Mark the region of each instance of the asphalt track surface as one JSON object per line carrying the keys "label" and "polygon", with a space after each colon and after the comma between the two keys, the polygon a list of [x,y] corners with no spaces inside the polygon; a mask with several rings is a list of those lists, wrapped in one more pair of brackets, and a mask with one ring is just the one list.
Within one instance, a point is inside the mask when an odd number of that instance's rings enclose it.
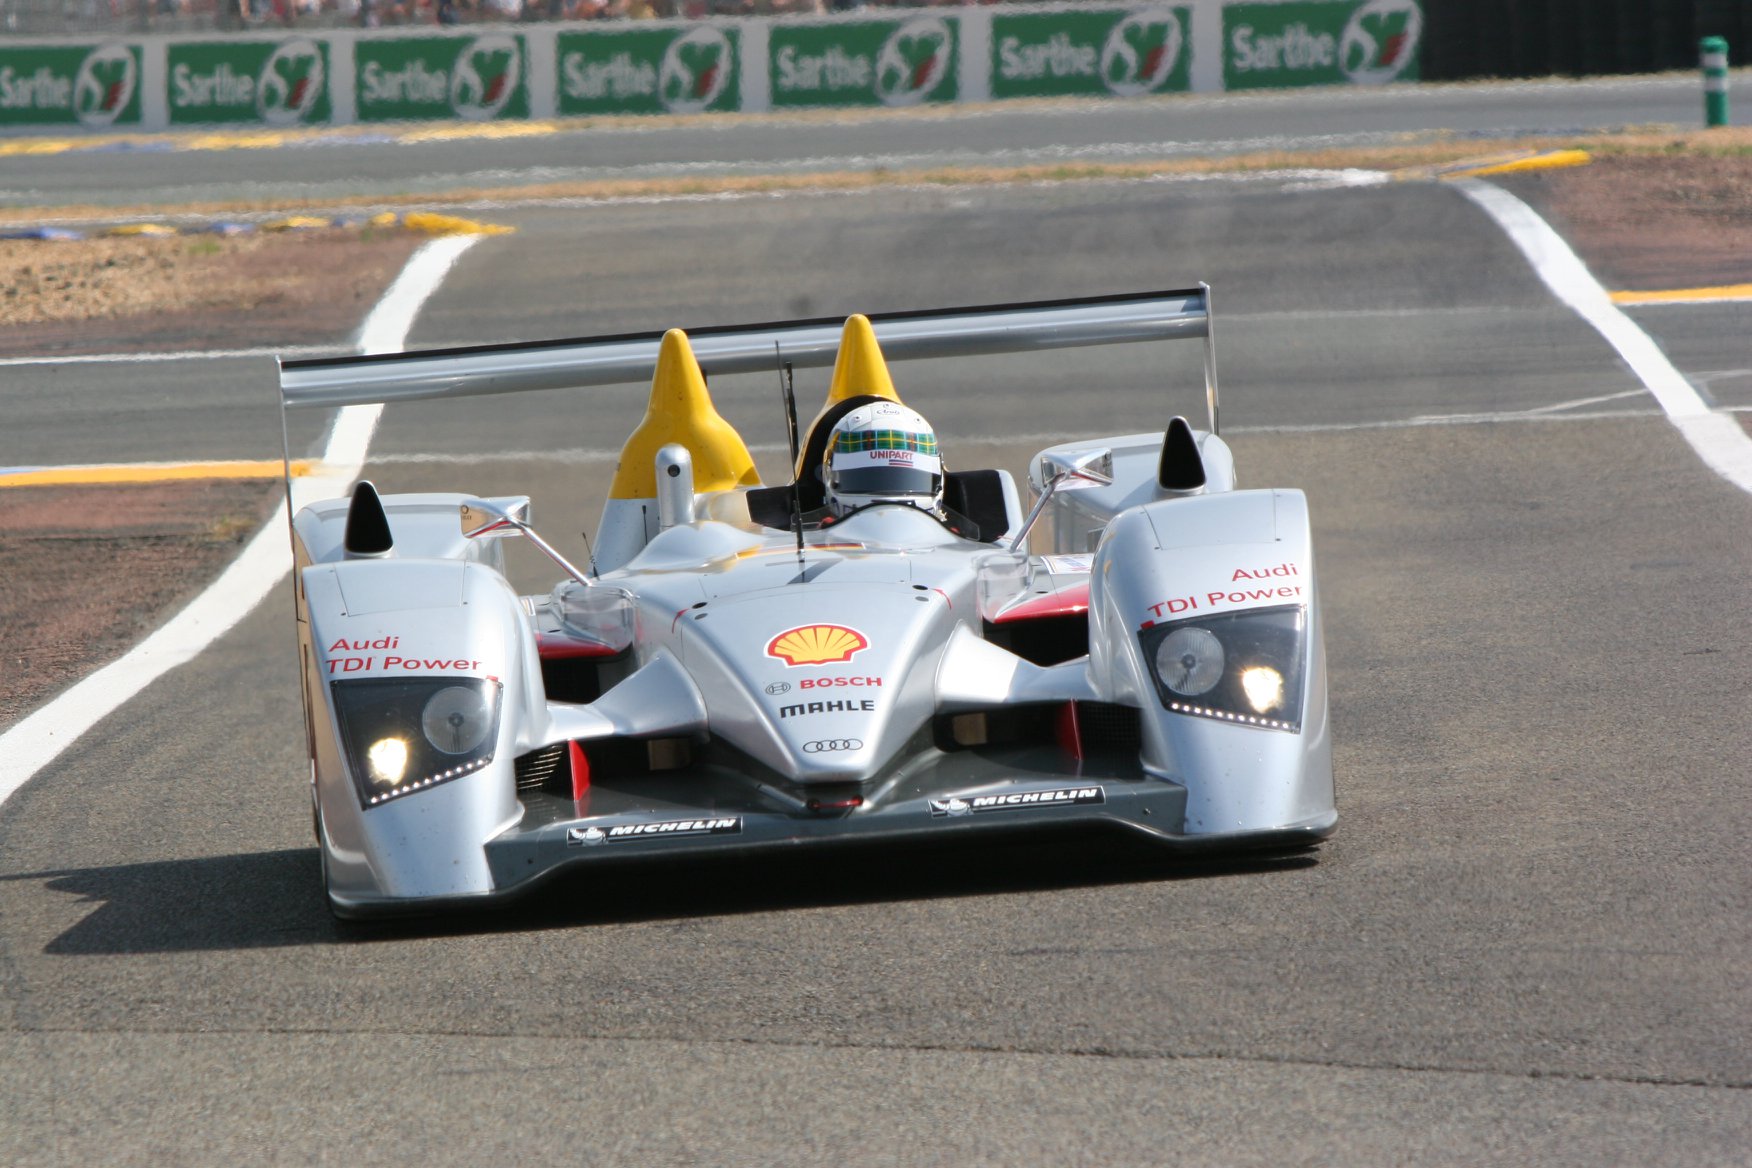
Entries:
{"label": "asphalt track surface", "polygon": [[[121,708],[0,809],[0,1163],[478,1163],[509,1156],[590,1163],[861,1164],[1743,1164],[1752,1140],[1752,904],[1744,860],[1752,819],[1744,703],[1751,498],[1702,467],[1605,342],[1554,301],[1493,224],[1448,185],[1292,190],[1282,183],[1110,183],[504,211],[519,230],[471,249],[416,323],[411,346],[1159,287],[1206,279],[1216,287],[1224,421],[1246,485],[1301,485],[1311,496],[1329,642],[1341,827],[1313,860],[1187,865],[1094,837],[1021,847],[693,865],[567,882],[537,902],[490,918],[390,927],[339,927],[326,916],[308,824],[289,600],[278,593],[209,651]],[[642,394],[598,391],[389,409],[366,472],[386,489],[531,493],[539,525],[575,555]],[[900,392],[935,421],[954,465],[1012,467],[1057,436],[1138,431],[1198,406],[1194,358],[1081,353],[1048,361],[897,365]],[[277,444],[262,359],[56,370],[71,412],[196,387],[176,456],[259,456]],[[1750,405],[1743,304],[1639,311],[1679,367],[1726,405]],[[772,467],[782,437],[774,388],[749,377],[713,385],[720,406]],[[86,426],[84,461],[167,456],[173,428],[141,432],[145,450]],[[56,451],[81,448],[72,412],[26,415]],[[267,424],[236,450],[225,428]],[[521,556],[515,574],[533,589],[543,573]]]}
{"label": "asphalt track surface", "polygon": [[192,163],[188,143],[242,144],[247,135],[163,135],[86,151],[6,153],[7,138],[0,134],[0,208],[302,198],[310,201],[608,180],[974,167],[1114,163],[1316,147],[1376,145],[1438,135],[1465,140],[1700,123],[1701,97],[1695,75],[1552,82],[1256,92],[1225,96],[1177,96],[1122,102],[1067,100],[775,117],[577,119],[554,122],[551,133],[492,137],[498,126],[440,127],[483,136],[432,136],[429,126],[355,127],[301,137],[282,150],[215,148]]}

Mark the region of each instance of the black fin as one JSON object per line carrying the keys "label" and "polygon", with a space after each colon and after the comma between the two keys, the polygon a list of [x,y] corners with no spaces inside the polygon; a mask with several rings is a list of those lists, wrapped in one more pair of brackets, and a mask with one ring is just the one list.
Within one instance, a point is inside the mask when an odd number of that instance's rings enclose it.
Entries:
{"label": "black fin", "polygon": [[1158,483],[1163,489],[1183,492],[1201,489],[1206,485],[1206,475],[1201,456],[1191,428],[1184,417],[1176,416],[1170,422],[1165,434],[1158,470]]}
{"label": "black fin", "polygon": [[354,489],[349,507],[344,539],[344,549],[349,555],[362,556],[382,555],[392,549],[393,541],[387,516],[378,493],[373,484],[367,480],[361,480]]}

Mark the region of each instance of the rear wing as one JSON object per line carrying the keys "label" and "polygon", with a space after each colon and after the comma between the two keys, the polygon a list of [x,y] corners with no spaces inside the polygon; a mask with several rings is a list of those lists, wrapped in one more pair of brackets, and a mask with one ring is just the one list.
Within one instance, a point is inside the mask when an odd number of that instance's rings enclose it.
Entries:
{"label": "rear wing", "polygon": [[[321,408],[644,382],[653,376],[663,335],[662,331],[364,356],[286,361],[279,366],[282,409]],[[950,309],[869,314],[885,360],[1003,354],[1157,340],[1201,338],[1205,341],[1204,376],[1210,432],[1218,429],[1218,397],[1209,287]],[[781,361],[802,369],[833,365],[844,325],[843,317],[684,329],[699,365],[711,375],[768,371]]]}

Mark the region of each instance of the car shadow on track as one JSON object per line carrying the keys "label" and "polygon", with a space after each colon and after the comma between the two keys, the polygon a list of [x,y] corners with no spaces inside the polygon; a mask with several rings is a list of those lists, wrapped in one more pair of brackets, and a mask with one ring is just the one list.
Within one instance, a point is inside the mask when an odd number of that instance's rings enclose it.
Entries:
{"label": "car shadow on track", "polygon": [[1157,849],[1109,836],[1072,835],[1028,843],[996,843],[974,847],[850,847],[824,853],[615,866],[563,875],[511,903],[431,916],[364,922],[338,922],[328,913],[321,891],[320,862],[314,848],[6,876],[6,882],[42,881],[49,891],[73,894],[98,907],[45,946],[50,955],[101,955],[265,948],[583,927],[885,902],[1041,893],[1062,889],[1288,873],[1316,864],[1312,851],[1192,859],[1167,857]]}

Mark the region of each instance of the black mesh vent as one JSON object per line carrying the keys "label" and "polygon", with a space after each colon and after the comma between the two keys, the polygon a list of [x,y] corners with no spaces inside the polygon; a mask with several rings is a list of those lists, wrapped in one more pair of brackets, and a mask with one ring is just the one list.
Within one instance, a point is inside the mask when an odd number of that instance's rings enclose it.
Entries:
{"label": "black mesh vent", "polygon": [[563,769],[569,771],[567,748],[569,743],[561,742],[521,756],[515,760],[516,787],[520,792],[541,789]]}
{"label": "black mesh vent", "polygon": [[1086,748],[1107,751],[1135,752],[1141,749],[1140,711],[1135,707],[1100,702],[1080,701],[1077,705],[1077,716],[1080,733]]}

